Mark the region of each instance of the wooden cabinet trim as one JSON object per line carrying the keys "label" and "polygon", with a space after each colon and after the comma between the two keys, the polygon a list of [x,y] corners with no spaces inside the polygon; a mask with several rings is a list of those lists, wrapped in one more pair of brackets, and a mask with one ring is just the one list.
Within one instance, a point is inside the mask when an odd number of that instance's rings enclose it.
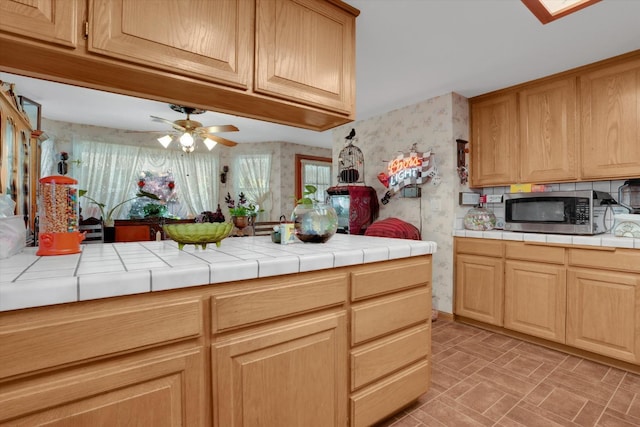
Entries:
{"label": "wooden cabinet trim", "polygon": [[431,329],[430,324],[415,327],[359,347],[351,352],[351,390],[353,391],[373,382],[402,368],[423,359],[427,359],[429,355],[431,336]]}
{"label": "wooden cabinet trim", "polygon": [[309,311],[342,304],[346,301],[347,283],[347,272],[324,277],[285,284],[281,284],[214,295],[211,301],[211,306],[214,331],[219,332]]}
{"label": "wooden cabinet trim", "polygon": [[429,361],[421,361],[383,381],[352,395],[351,400],[351,427],[363,427],[371,425],[396,411],[426,392],[429,386],[431,374],[431,367]]}
{"label": "wooden cabinet trim", "polygon": [[[26,414],[37,412],[33,417],[28,415],[18,419],[26,425],[40,424],[47,419],[51,421],[61,418],[72,418],[84,412],[96,409],[101,406],[121,404],[128,399],[132,399],[161,390],[173,390],[169,395],[163,394],[170,399],[175,413],[170,414],[174,417],[174,425],[179,425],[183,418],[189,421],[189,425],[200,425],[204,417],[203,397],[204,379],[200,374],[204,366],[204,353],[199,347],[160,354],[127,357],[123,359],[106,361],[87,367],[78,368],[64,373],[64,377],[47,382],[45,377],[39,377],[22,387],[14,385],[9,393],[0,393],[0,424],[7,420]],[[157,410],[167,415],[159,406]]]}
{"label": "wooden cabinet trim", "polygon": [[455,238],[455,247],[456,253],[463,253],[475,255],[475,254],[485,256],[502,258],[504,254],[504,242],[501,240],[486,239],[466,238]]}
{"label": "wooden cabinet trim", "polygon": [[355,269],[351,274],[351,301],[357,301],[374,296],[381,295],[412,287],[423,286],[431,281],[432,271],[432,265],[431,258],[415,260],[412,257],[404,260],[399,260],[391,264],[384,263],[379,265],[377,268],[373,266],[365,269]]}
{"label": "wooden cabinet trim", "polygon": [[[85,313],[81,315],[73,315],[63,316],[50,322],[37,319],[15,328],[8,326],[0,327],[0,378],[5,378],[24,373],[80,361],[176,340],[195,337],[203,333],[203,317],[200,299],[188,299],[168,302]],[[16,353],[21,355],[20,359],[15,358]]]}
{"label": "wooden cabinet trim", "polygon": [[568,264],[574,266],[598,269],[618,271],[624,271],[640,273],[640,251],[633,249],[614,248],[614,251],[604,251],[585,249],[568,249]]}
{"label": "wooden cabinet trim", "polygon": [[520,242],[505,242],[505,259],[516,259],[528,261],[532,261],[546,263],[561,264],[565,264],[565,251],[564,247],[540,245],[530,245]]}
{"label": "wooden cabinet trim", "polygon": [[[399,293],[354,305],[351,310],[351,327],[352,331],[351,344],[355,345],[366,341],[428,320],[431,315],[431,288],[429,287]],[[386,318],[384,322],[379,321]]]}

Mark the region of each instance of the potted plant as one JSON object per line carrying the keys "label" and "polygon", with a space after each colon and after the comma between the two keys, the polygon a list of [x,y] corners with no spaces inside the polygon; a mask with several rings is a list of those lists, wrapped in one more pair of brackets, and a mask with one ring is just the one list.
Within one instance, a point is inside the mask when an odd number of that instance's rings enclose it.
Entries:
{"label": "potted plant", "polygon": [[229,209],[229,212],[232,218],[232,221],[239,231],[238,235],[243,235],[242,229],[252,224],[259,213],[263,211],[257,205],[248,202],[243,192],[240,193],[238,197],[238,203],[236,206],[235,200],[231,198],[230,194],[228,191],[225,201]]}
{"label": "potted plant", "polygon": [[94,199],[86,195],[87,190],[79,190],[79,196],[88,199],[93,204],[97,205],[99,208],[101,213],[101,217],[103,221],[104,233],[104,242],[114,242],[115,231],[113,215],[116,209],[128,202],[141,197],[147,197],[154,200],[161,200],[157,195],[141,190],[133,197],[123,201],[117,204],[110,209],[107,209],[105,204],[97,201]]}

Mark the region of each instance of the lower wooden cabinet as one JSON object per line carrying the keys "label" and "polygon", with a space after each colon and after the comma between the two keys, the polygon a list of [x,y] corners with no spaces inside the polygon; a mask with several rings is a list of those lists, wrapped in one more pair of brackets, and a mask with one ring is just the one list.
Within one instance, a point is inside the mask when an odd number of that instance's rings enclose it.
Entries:
{"label": "lower wooden cabinet", "polygon": [[[0,426],[181,426],[196,427],[273,426],[338,427],[371,425],[412,402],[428,390],[430,377],[431,255],[290,275],[263,278],[5,312],[0,312]],[[355,341],[356,329],[363,332]]]}
{"label": "lower wooden cabinet", "polygon": [[463,254],[456,256],[456,265],[455,314],[498,326],[503,326],[504,275],[504,261],[500,258]]}
{"label": "lower wooden cabinet", "polygon": [[504,306],[504,327],[513,330],[554,341],[565,343],[566,294],[566,270],[564,266],[560,266],[529,262],[523,262],[507,260],[505,265]]}
{"label": "lower wooden cabinet", "polygon": [[456,237],[455,308],[456,316],[493,325],[613,359],[638,365],[640,361],[640,250],[609,247],[579,247],[568,245],[549,245],[533,242],[516,242]]}
{"label": "lower wooden cabinet", "polygon": [[310,427],[343,426],[347,425],[347,360],[344,356],[347,348],[346,322],[344,311],[262,330],[245,332],[241,335],[213,345],[214,425],[227,427],[238,426],[306,426]]}
{"label": "lower wooden cabinet", "polygon": [[185,350],[153,352],[141,357],[137,355],[43,376],[22,382],[4,385],[0,400],[0,425],[23,426],[45,425],[54,426],[204,426],[205,390],[205,379],[202,375],[204,367],[204,352],[197,347]]}
{"label": "lower wooden cabinet", "polygon": [[350,427],[370,426],[408,405],[428,390],[431,370],[431,266],[431,256],[396,261],[392,264],[379,263],[368,268],[356,268],[352,274],[350,325],[351,346],[350,355]]}
{"label": "lower wooden cabinet", "polygon": [[640,274],[634,273],[608,272],[593,270],[571,268],[568,272],[567,293],[568,308],[567,331],[567,343],[572,346],[633,363],[640,363]]}

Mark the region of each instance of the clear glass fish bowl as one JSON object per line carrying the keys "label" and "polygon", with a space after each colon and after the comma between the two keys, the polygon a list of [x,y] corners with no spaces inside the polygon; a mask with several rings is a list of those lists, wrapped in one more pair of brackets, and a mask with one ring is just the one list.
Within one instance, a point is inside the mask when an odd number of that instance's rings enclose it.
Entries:
{"label": "clear glass fish bowl", "polygon": [[296,237],[303,242],[308,243],[323,243],[327,241],[336,233],[338,224],[338,218],[335,210],[331,205],[324,203],[315,203],[311,204],[298,204],[294,209],[291,218],[294,223]]}

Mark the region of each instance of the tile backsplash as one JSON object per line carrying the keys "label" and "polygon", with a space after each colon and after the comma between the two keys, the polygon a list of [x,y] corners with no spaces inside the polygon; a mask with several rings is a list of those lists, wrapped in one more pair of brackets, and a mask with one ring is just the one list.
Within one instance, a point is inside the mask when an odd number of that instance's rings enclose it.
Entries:
{"label": "tile backsplash", "polygon": [[[552,191],[596,190],[610,193],[613,198],[618,202],[618,188],[623,185],[626,180],[622,180],[586,182],[550,184]],[[485,205],[495,213],[498,224],[501,224],[504,220],[504,203],[489,203]],[[510,186],[501,186],[499,187],[487,187],[482,189],[482,194],[496,195],[510,192]],[[456,218],[455,229],[463,229],[463,218],[468,209],[457,209],[456,214]],[[609,227],[613,226],[613,217],[607,219]]]}

